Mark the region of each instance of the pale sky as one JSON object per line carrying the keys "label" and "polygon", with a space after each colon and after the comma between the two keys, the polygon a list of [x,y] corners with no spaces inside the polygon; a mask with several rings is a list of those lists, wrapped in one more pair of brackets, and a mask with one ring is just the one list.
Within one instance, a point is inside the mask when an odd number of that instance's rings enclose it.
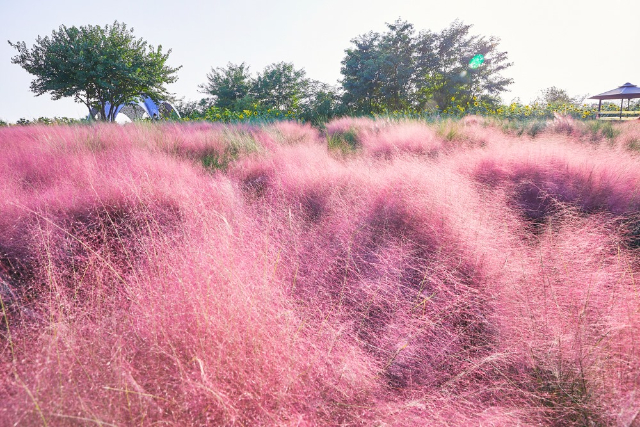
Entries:
{"label": "pale sky", "polygon": [[202,97],[197,88],[211,68],[245,61],[255,73],[271,63],[285,61],[305,69],[308,77],[332,84],[338,84],[341,62],[352,38],[370,31],[385,31],[385,23],[401,18],[412,23],[417,31],[425,29],[440,31],[456,19],[472,25],[472,34],[500,37],[500,47],[514,64],[505,74],[516,81],[502,97],[507,103],[516,97],[526,103],[536,98],[542,89],[554,86],[564,89],[571,95],[595,94],[609,90],[629,82],[640,86],[640,0],[536,0],[461,0],[457,1],[393,0],[335,0],[307,1],[303,0],[177,1],[160,0],[156,1],[0,0],[0,119],[13,122],[22,117],[27,118],[62,116],[77,118],[87,116],[85,107],[68,99],[54,101],[46,94],[36,98],[29,88],[32,76],[9,60],[17,53],[6,41],[24,41],[31,47],[38,35],[47,36],[61,25],[105,25],[117,20],[135,29],[134,34],[150,43],[172,50],[169,61],[172,66],[182,65],[177,82],[168,87],[179,99],[196,100]]}

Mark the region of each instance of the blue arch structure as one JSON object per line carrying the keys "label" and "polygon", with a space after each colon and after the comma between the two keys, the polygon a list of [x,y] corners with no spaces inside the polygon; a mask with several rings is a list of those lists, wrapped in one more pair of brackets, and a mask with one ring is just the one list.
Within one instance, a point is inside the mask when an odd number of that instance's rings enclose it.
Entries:
{"label": "blue arch structure", "polygon": [[[124,109],[126,110],[130,108],[134,112],[138,111],[141,112],[140,116],[146,112],[151,119],[159,119],[166,113],[174,112],[180,118],[180,114],[172,104],[167,101],[161,101],[158,105],[150,97],[143,97],[139,101],[126,104],[122,104],[117,107],[114,116],[114,120],[121,111],[132,120],[138,118],[134,113],[134,117],[130,117],[131,112],[122,111]],[[96,109],[91,109],[91,116],[94,118],[101,113]],[[111,107],[108,101],[105,106],[107,110]]]}

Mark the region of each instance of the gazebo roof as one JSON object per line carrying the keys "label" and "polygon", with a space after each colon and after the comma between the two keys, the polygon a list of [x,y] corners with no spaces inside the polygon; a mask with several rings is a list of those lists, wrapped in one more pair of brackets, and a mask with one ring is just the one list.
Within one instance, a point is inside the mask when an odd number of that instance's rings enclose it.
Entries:
{"label": "gazebo roof", "polygon": [[640,98],[640,87],[637,86],[630,83],[625,83],[625,84],[615,89],[590,97],[589,99],[609,100],[610,99],[627,99]]}

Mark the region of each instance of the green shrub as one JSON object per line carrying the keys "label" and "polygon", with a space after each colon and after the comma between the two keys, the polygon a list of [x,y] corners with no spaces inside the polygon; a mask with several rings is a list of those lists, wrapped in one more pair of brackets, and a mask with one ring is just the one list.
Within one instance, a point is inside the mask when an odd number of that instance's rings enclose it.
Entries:
{"label": "green shrub", "polygon": [[329,149],[338,150],[345,154],[348,153],[355,152],[359,147],[359,143],[357,137],[357,131],[354,129],[350,129],[347,131],[336,134],[328,136],[328,145]]}
{"label": "green shrub", "polygon": [[211,150],[204,154],[201,158],[202,165],[205,169],[214,170],[220,170],[225,171],[233,161],[237,160],[240,156],[259,151],[261,147],[256,140],[254,135],[250,132],[239,129],[235,130],[229,129],[224,131],[224,139],[225,143],[224,147],[221,151]]}
{"label": "green shrub", "polygon": [[546,129],[548,125],[548,121],[543,119],[504,119],[498,122],[503,131],[509,133],[517,135],[517,136],[528,135],[534,138],[536,137]]}
{"label": "green shrub", "polygon": [[547,369],[535,366],[531,373],[531,382],[535,387],[533,394],[540,405],[547,408],[547,414],[553,425],[574,426],[604,426],[610,423],[602,415],[602,409],[598,404],[590,389],[590,384],[579,370],[575,371],[564,367],[560,369]]}
{"label": "green shrub", "polygon": [[17,120],[16,124],[23,126],[34,124],[43,125],[62,125],[83,124],[90,123],[84,119],[77,119],[65,117],[55,117],[51,118],[45,117],[40,117],[36,119],[30,120],[25,118],[21,118]]}
{"label": "green shrub", "polygon": [[611,140],[615,139],[620,133],[620,130],[616,128],[612,122],[608,121],[604,121],[594,120],[586,123],[586,127],[590,136],[590,140],[595,141],[604,138]]}
{"label": "green shrub", "polygon": [[439,122],[437,126],[436,133],[443,139],[447,141],[452,141],[457,140],[461,137],[462,133],[460,129],[460,125],[458,121],[450,120],[452,119],[446,119]]}
{"label": "green shrub", "polygon": [[633,138],[628,141],[627,142],[627,149],[631,150],[632,151],[640,151],[640,139],[636,138]]}

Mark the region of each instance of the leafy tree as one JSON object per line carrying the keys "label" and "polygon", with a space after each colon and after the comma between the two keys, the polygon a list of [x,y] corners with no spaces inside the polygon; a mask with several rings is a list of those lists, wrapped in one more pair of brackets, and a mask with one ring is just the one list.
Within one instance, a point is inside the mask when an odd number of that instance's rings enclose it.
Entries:
{"label": "leafy tree", "polygon": [[31,50],[27,48],[25,42],[8,43],[18,51],[18,55],[12,58],[12,63],[17,64],[36,77],[31,83],[31,90],[38,96],[49,92],[54,100],[71,96],[76,102],[84,104],[91,113],[92,109],[97,109],[102,120],[114,121],[117,106],[133,101],[143,95],[147,95],[155,101],[168,98],[169,94],[163,86],[167,83],[171,83],[177,80],[175,74],[181,67],[173,68],[166,65],[171,50],[163,54],[161,45],[156,48],[133,36],[133,29],[128,29],[125,24],[115,21],[113,25],[72,27],[60,26],[58,30],[53,31],[50,37],[38,38]]}
{"label": "leafy tree", "polygon": [[482,98],[493,103],[501,92],[505,91],[512,80],[500,74],[512,64],[507,61],[507,53],[498,51],[498,38],[469,35],[471,26],[456,21],[439,33],[423,31],[416,35],[413,25],[405,21],[399,20],[387,25],[388,31],[382,34],[369,33],[352,40],[356,47],[345,50],[346,56],[342,62],[343,86],[345,93],[345,101],[354,111],[377,112],[384,110],[421,109],[432,105],[444,110],[455,104],[459,105]]}
{"label": "leafy tree", "polygon": [[207,75],[208,83],[200,85],[201,91],[213,97],[211,104],[218,108],[233,111],[251,110],[256,108],[263,109],[274,109],[282,111],[294,111],[300,108],[304,99],[313,96],[306,92],[312,83],[306,77],[305,69],[296,69],[292,63],[281,62],[270,64],[254,78],[249,72],[249,67],[245,64],[236,65],[229,63],[226,68],[219,67],[214,69]]}
{"label": "leafy tree", "polygon": [[226,68],[220,67],[216,68],[212,68],[211,73],[207,74],[208,82],[199,86],[202,92],[212,96],[214,100],[213,104],[219,108],[237,111],[250,108],[255,101],[252,91],[255,81],[249,72],[249,68],[244,62],[239,65],[229,63]]}
{"label": "leafy tree", "polygon": [[249,67],[245,64],[235,65],[230,63],[225,67],[212,68],[212,72],[207,75],[208,82],[200,85],[201,91],[211,96],[196,102],[179,102],[177,106],[181,116],[196,119],[232,120],[246,118],[295,118],[319,124],[343,113],[341,89],[307,78],[305,69],[296,69],[292,63],[281,62],[268,65],[263,71],[254,76],[249,73]]}
{"label": "leafy tree", "polygon": [[195,119],[203,117],[206,111],[210,108],[214,106],[214,101],[209,98],[203,98],[198,101],[185,101],[182,99],[178,100],[174,105],[176,109],[182,118],[186,118]]}
{"label": "leafy tree", "polygon": [[380,37],[380,33],[369,32],[350,41],[356,46],[346,50],[346,55],[342,62],[341,72],[343,76],[342,85],[345,92],[343,99],[346,106],[354,112],[377,112],[382,109],[381,105],[383,101],[380,92],[381,83],[380,74],[380,56],[378,52],[378,46]]}
{"label": "leafy tree", "polygon": [[389,31],[381,35],[378,47],[379,55],[380,79],[381,83],[380,92],[386,108],[393,111],[404,109],[410,106],[414,80],[414,43],[413,39],[414,33],[413,25],[398,19],[395,23],[387,24]]}
{"label": "leafy tree", "polygon": [[309,80],[299,106],[299,117],[303,120],[316,124],[327,122],[332,118],[343,114],[342,96],[339,89],[328,84],[313,80]]}
{"label": "leafy tree", "polygon": [[298,109],[301,100],[304,96],[309,82],[306,78],[306,73],[304,69],[295,69],[292,63],[281,62],[268,65],[256,78],[253,90],[256,99],[262,107],[268,108],[272,108],[283,111],[293,111]]}
{"label": "leafy tree", "polygon": [[538,103],[545,105],[558,105],[567,104],[580,105],[587,96],[575,96],[573,97],[568,94],[566,90],[562,89],[552,86],[541,91],[541,95],[533,102]]}
{"label": "leafy tree", "polygon": [[419,83],[422,100],[433,99],[440,109],[445,109],[454,104],[463,104],[482,97],[492,100],[502,92],[512,83],[512,79],[503,77],[500,73],[512,65],[507,60],[507,53],[496,50],[500,39],[493,37],[486,38],[479,36],[469,35],[471,25],[467,25],[455,20],[450,26],[438,34],[424,34],[422,38],[427,39],[437,57],[437,61],[430,60],[429,66],[422,67],[426,72],[423,76],[423,84]]}

